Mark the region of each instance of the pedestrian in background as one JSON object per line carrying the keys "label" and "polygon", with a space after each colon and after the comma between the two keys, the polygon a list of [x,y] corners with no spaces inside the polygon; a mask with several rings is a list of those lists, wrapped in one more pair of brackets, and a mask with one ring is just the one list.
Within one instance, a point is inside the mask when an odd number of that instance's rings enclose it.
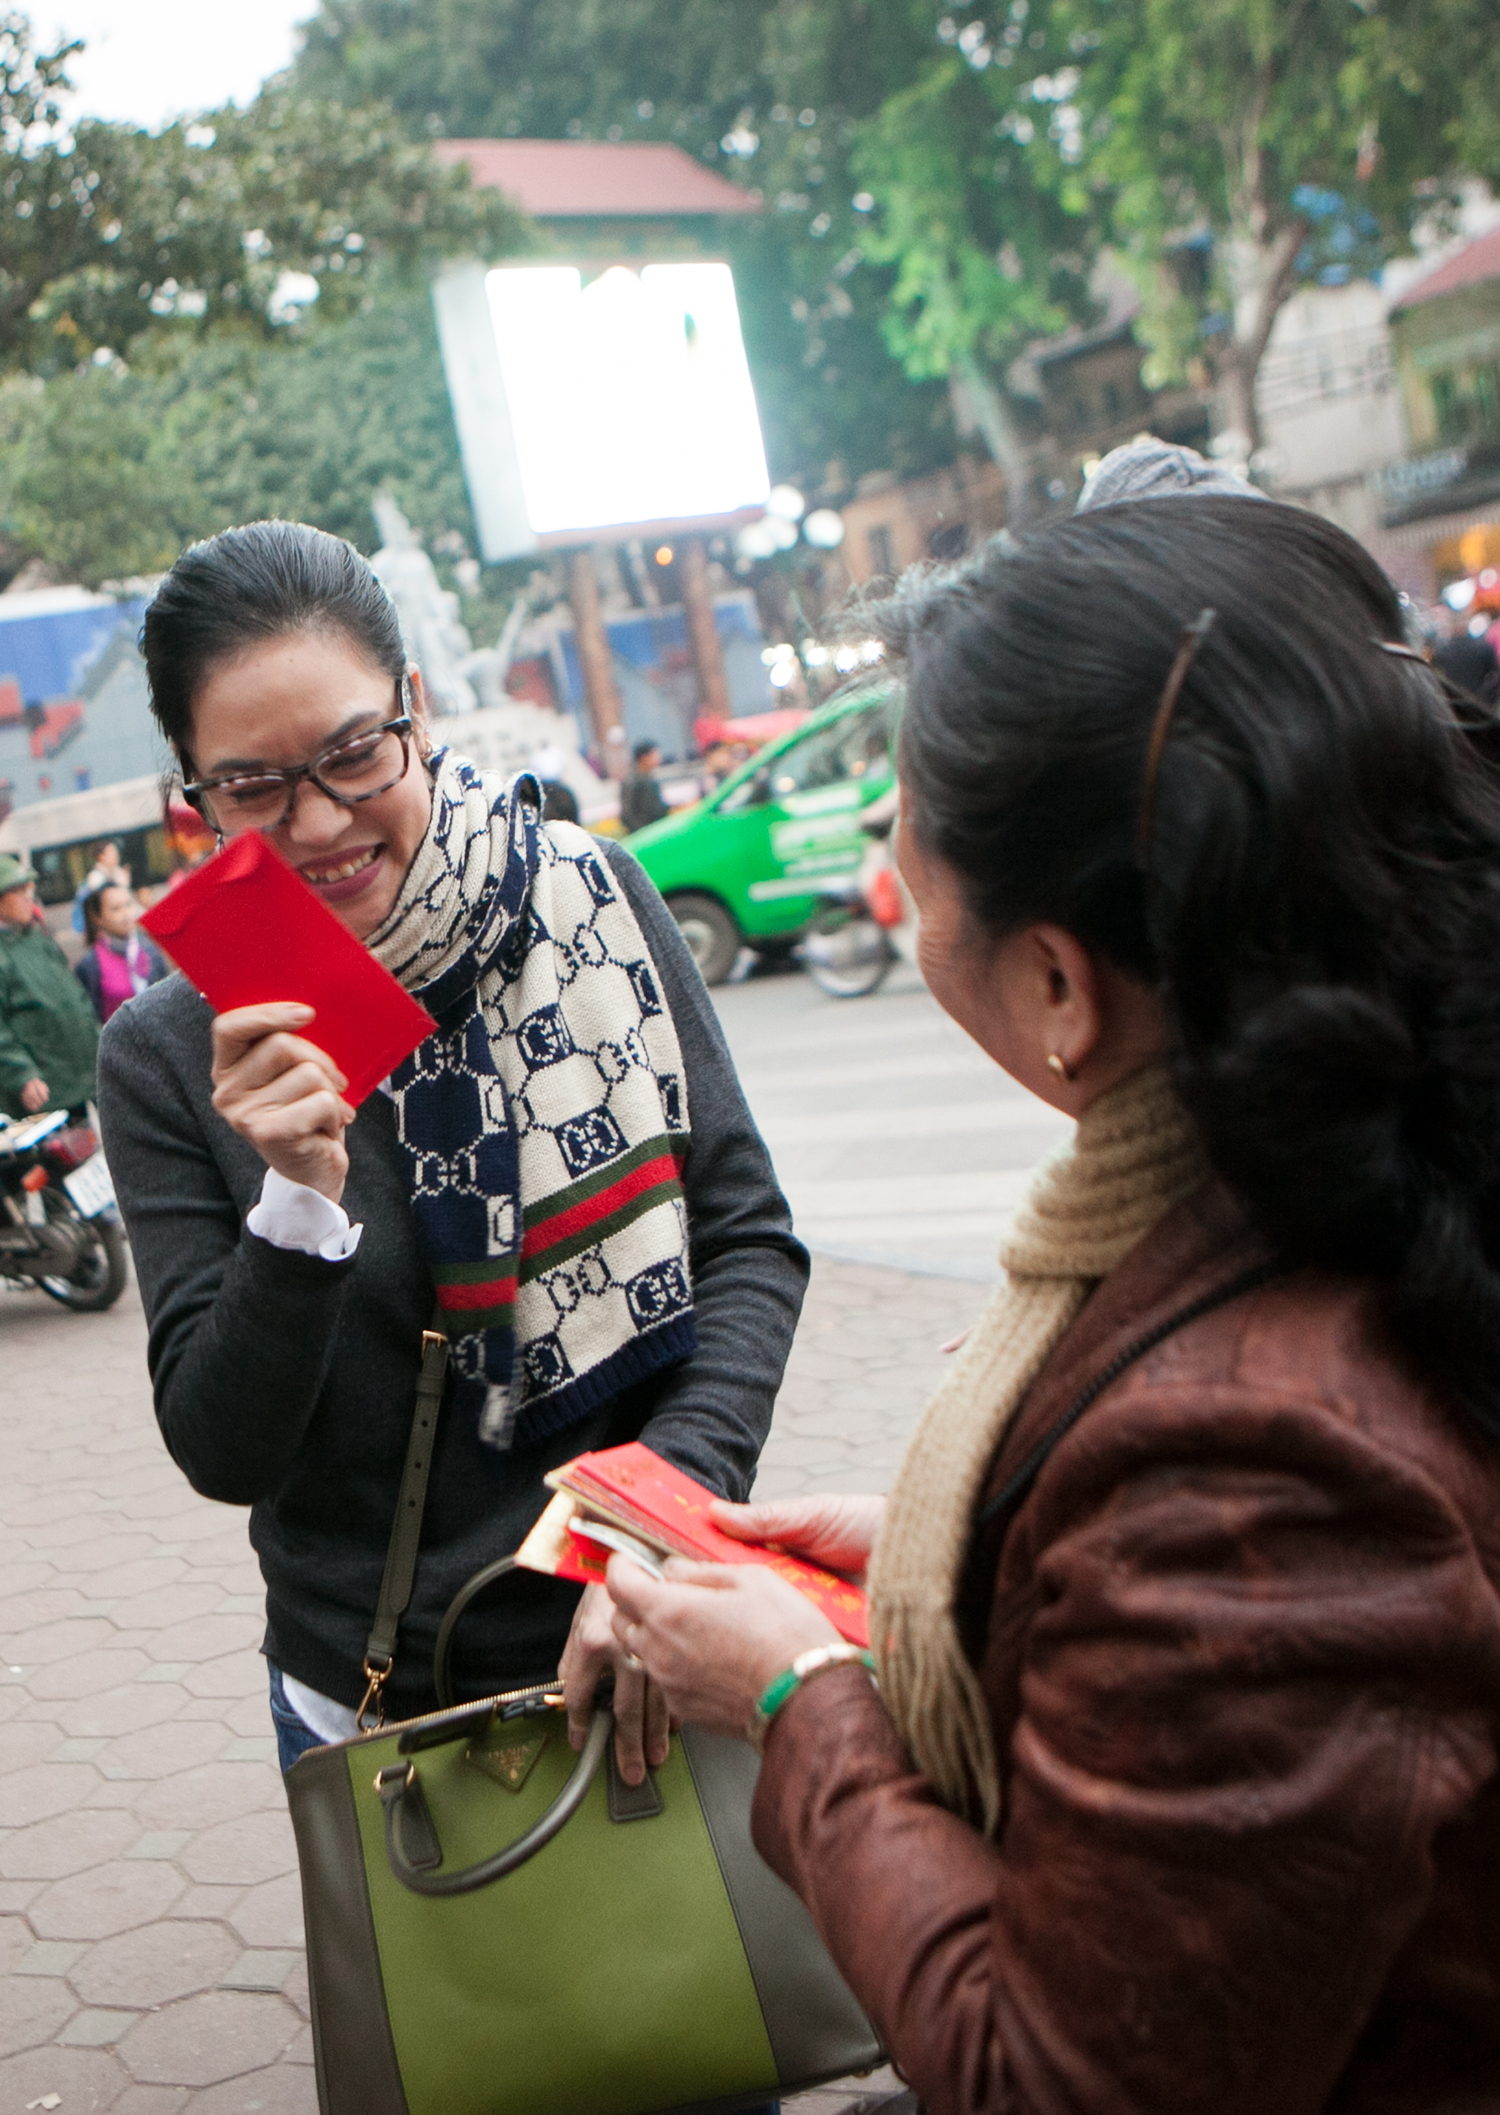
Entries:
{"label": "pedestrian in background", "polygon": [[152,939],[136,930],[140,910],[129,888],[108,882],[83,900],[86,949],[75,966],[75,974],[90,999],[101,1026],[128,999],[170,974],[170,967]]}
{"label": "pedestrian in background", "polygon": [[35,873],[20,857],[0,854],[0,1107],[12,1118],[53,1108],[79,1109],[93,1097],[99,1028],[94,1012],[58,944],[36,916]]}
{"label": "pedestrian in background", "polygon": [[725,1527],[869,1577],[876,1686],[819,1610],[765,1568],[609,1565],[617,1634],[682,1718],[765,1742],[753,1828],[760,1854],[800,1894],[894,2061],[932,2115],[1084,2109],[1103,2115],[1425,2115],[1500,2107],[1500,1008],[1500,783],[1482,716],[1458,713],[1405,632],[1400,600],[1368,552],[1310,511],[1211,494],[1110,504],[906,585],[859,616],[905,670],[900,858],[921,913],[920,965],[938,1002],[1011,1077],[1078,1123],[1070,1146],[1042,1170],[1000,1254],[1008,1273],[929,1405],[887,1499],[833,1496],[715,1511]]}
{"label": "pedestrian in background", "polygon": [[633,753],[633,771],[622,783],[620,813],[626,833],[632,834],[663,818],[670,812],[654,775],[661,765],[661,753],[656,743],[646,740],[636,743]]}
{"label": "pedestrian in background", "polygon": [[562,821],[576,824],[580,822],[580,813],[577,800],[571,788],[562,780],[543,780],[539,782],[542,798],[542,816],[544,821]]}
{"label": "pedestrian in background", "polygon": [[87,898],[106,885],[115,885],[130,891],[132,877],[129,869],[123,862],[117,842],[110,840],[99,845],[90,869],[74,894],[72,914],[73,929],[80,933],[85,933],[84,904]]}

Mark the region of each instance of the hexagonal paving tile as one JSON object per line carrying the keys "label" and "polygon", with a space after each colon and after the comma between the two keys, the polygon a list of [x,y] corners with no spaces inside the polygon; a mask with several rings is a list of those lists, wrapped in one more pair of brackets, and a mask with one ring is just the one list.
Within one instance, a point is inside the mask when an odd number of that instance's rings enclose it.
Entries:
{"label": "hexagonal paving tile", "polygon": [[233,1928],[250,1948],[276,1948],[298,1946],[303,1943],[303,1921],[300,1876],[293,1872],[248,1890],[237,1903],[230,1917]]}
{"label": "hexagonal paving tile", "polygon": [[164,1863],[118,1860],[47,1886],[28,1907],[29,1920],[40,1937],[99,1939],[150,1924],[165,1916],[185,1885],[178,1871]]}
{"label": "hexagonal paving tile", "polygon": [[[283,1805],[285,1799],[278,1769],[265,1763],[244,1761],[213,1761],[174,1773],[139,1791],[132,1801],[133,1810],[145,1825],[200,1830],[248,1814]],[[172,1746],[176,1743],[177,1731],[174,1727]]]}
{"label": "hexagonal paving tile", "polygon": [[11,1976],[0,1982],[0,2055],[7,2056],[51,2042],[78,2007],[76,1998],[62,1980]]}
{"label": "hexagonal paving tile", "polygon": [[154,1784],[166,1781],[215,1759],[232,1736],[216,1721],[187,1722],[179,1717],[173,1724],[170,1735],[163,1737],[151,1726],[107,1740],[93,1759],[101,1771],[119,1771]]}
{"label": "hexagonal paving tile", "polygon": [[92,1946],[72,1968],[69,1979],[80,1999],[92,2006],[145,2008],[162,2005],[217,1986],[242,1952],[237,1940],[220,1924],[172,1920],[120,1935]]}
{"label": "hexagonal paving tile", "polygon": [[[34,1765],[12,1772],[5,1778],[5,1809],[8,1827],[21,1828],[73,1808],[89,1795],[98,1781],[92,1768],[82,1765],[55,1765]],[[48,1728],[47,1749],[56,1748],[57,1734]]]}
{"label": "hexagonal paving tile", "polygon": [[133,2076],[142,2082],[207,2086],[262,2068],[276,2060],[301,2027],[296,2012],[278,1996],[216,1991],[184,1999],[145,2016],[122,2040],[119,2053]]}
{"label": "hexagonal paving tile", "polygon": [[313,2071],[284,2059],[279,2064],[194,2095],[190,2103],[191,2115],[317,2115],[317,2098]]}
{"label": "hexagonal paving tile", "polygon": [[59,2115],[99,2115],[114,2108],[131,2079],[114,2053],[98,2048],[73,2048],[49,2044],[0,2062],[0,2106],[19,2115],[31,2101],[56,2092],[62,2103]]}
{"label": "hexagonal paving tile", "polygon": [[242,1816],[199,1832],[178,1861],[191,1878],[202,1882],[253,1885],[296,1869],[296,1856],[289,1818],[284,1809]]}
{"label": "hexagonal paving tile", "polygon": [[93,1809],[61,1816],[11,1833],[0,1842],[0,1873],[9,1878],[60,1879],[118,1856],[140,1832],[131,1814]]}

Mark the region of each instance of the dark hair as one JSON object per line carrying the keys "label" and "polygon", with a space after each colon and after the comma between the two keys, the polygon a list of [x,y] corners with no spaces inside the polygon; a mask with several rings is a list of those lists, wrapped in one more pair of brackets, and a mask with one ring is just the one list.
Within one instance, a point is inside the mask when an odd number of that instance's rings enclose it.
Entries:
{"label": "dark hair", "polygon": [[578,823],[581,818],[577,800],[570,787],[562,781],[544,780],[540,782],[542,820],[557,820]]}
{"label": "dark hair", "polygon": [[[992,933],[1052,920],[1160,993],[1171,1025],[1176,1079],[1216,1168],[1288,1260],[1378,1277],[1395,1335],[1417,1362],[1500,1438],[1500,782],[1493,760],[1495,724],[1474,708],[1465,724],[1429,670],[1378,645],[1403,638],[1398,596],[1373,559],[1337,527],[1293,507],[1206,496],[1122,504],[990,546],[965,565],[911,580],[860,617],[908,667],[900,759],[911,826],[960,875],[974,916]],[[1149,731],[1185,626],[1207,607],[1218,613],[1186,677],[1159,761],[1145,872],[1136,845]]]}
{"label": "dark hair", "polygon": [[231,529],[188,547],[167,574],[145,612],[140,639],[155,717],[180,758],[188,758],[193,700],[210,667],[261,642],[297,632],[338,632],[395,680],[405,671],[406,658],[395,607],[370,566],[349,543],[302,523],[262,521]]}
{"label": "dark hair", "polygon": [[1432,662],[1450,682],[1483,704],[1494,706],[1500,703],[1500,661],[1487,637],[1473,637],[1461,635],[1438,643],[1433,650]]}
{"label": "dark hair", "polygon": [[123,888],[125,884],[114,882],[103,882],[83,898],[82,911],[86,944],[92,945],[98,939],[102,916],[102,898],[110,889]]}
{"label": "dark hair", "polygon": [[632,753],[634,760],[638,765],[648,755],[659,752],[660,746],[659,742],[653,739],[643,739],[635,743]]}

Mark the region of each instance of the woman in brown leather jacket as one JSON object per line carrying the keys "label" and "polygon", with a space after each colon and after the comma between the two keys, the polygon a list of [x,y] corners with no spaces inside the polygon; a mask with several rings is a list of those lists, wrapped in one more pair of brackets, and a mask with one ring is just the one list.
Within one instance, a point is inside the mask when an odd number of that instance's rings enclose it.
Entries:
{"label": "woman in brown leather jacket", "polygon": [[1105,2115],[1392,2115],[1500,2109],[1500,799],[1494,730],[1404,648],[1397,597],[1370,557],[1332,525],[1289,508],[1207,497],[1113,505],[903,586],[873,621],[908,673],[901,863],[922,911],[922,964],[937,999],[1012,1076],[1079,1121],[1071,1147],[1043,1170],[1002,1254],[1008,1274],[925,1413],[889,1498],[723,1509],[724,1522],[869,1577],[878,1688],[816,1610],[765,1570],[673,1565],[666,1584],[615,1558],[616,1630],[682,1716],[765,1738],[754,1830],[763,1855],[801,1895],[904,2075],[930,2110]]}

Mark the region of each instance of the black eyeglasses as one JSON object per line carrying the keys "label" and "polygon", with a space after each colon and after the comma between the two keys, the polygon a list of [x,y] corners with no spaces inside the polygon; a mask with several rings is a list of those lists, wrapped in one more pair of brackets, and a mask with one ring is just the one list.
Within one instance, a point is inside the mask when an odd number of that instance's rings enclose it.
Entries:
{"label": "black eyeglasses", "polygon": [[[408,710],[331,745],[307,764],[291,767],[264,767],[229,772],[183,785],[184,798],[222,836],[249,828],[276,829],[290,819],[301,781],[311,781],[330,801],[353,807],[390,789],[407,773],[412,725]],[[405,678],[398,686],[398,697],[406,703]]]}

